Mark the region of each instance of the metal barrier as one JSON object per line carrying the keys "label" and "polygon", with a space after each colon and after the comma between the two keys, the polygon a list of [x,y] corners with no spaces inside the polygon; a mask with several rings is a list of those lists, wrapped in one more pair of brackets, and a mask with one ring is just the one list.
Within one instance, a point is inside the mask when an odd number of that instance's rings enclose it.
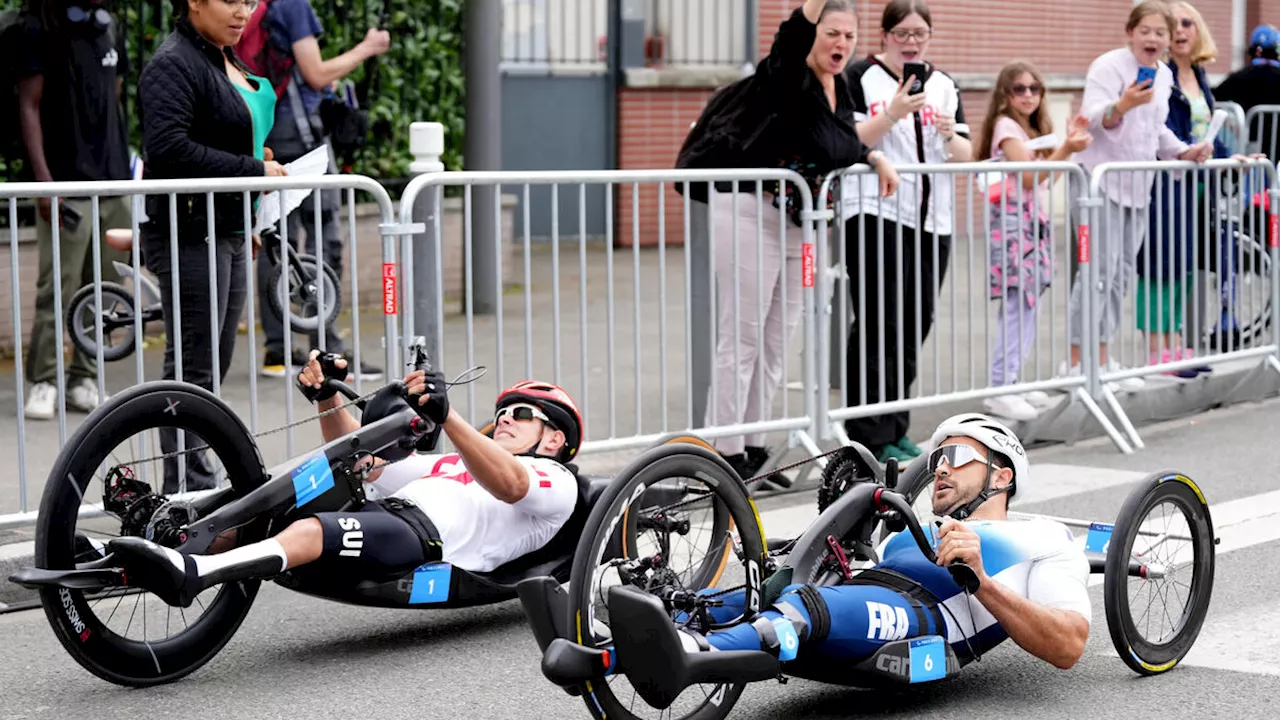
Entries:
{"label": "metal barrier", "polygon": [[1231,153],[1247,154],[1249,137],[1247,133],[1249,126],[1245,110],[1237,102],[1223,101],[1215,104],[1215,110],[1222,110],[1228,113],[1228,118],[1220,133],[1219,137]]}
{"label": "metal barrier", "polygon": [[[896,442],[907,431],[907,410],[946,403],[980,400],[1004,416],[1014,407],[1051,404],[1050,392],[1065,392],[1083,403],[1121,450],[1129,452],[1128,444],[1088,393],[1088,374],[1079,368],[1069,371],[1072,339],[1067,307],[1073,283],[1064,254],[1071,237],[1070,214],[1046,187],[1062,176],[1082,197],[1087,185],[1083,170],[1073,163],[969,163],[897,166],[904,185],[888,200],[877,198],[877,179],[863,165],[829,174],[818,196],[826,197],[829,190],[844,201],[824,219],[839,222],[830,264],[819,242],[819,266],[827,268],[820,296],[831,301],[826,307],[839,353],[820,350],[819,388],[841,387],[845,403],[831,410],[827,393],[818,392],[818,417],[825,421],[821,439],[831,433],[844,444],[852,439],[874,448]],[[1088,220],[1077,228],[1081,238],[1080,266],[1088,268]],[[932,208],[922,223],[917,191],[928,183]],[[932,372],[921,360],[932,338]],[[1092,300],[1090,293],[1078,293],[1087,318]],[[999,300],[994,318],[987,299]],[[919,386],[913,398],[908,392],[915,380]],[[817,333],[821,342],[828,342],[828,333]],[[833,373],[832,361],[843,366]]]}
{"label": "metal barrier", "polygon": [[[404,190],[400,220],[406,227],[417,217],[425,220],[425,236],[404,247],[404,285],[414,287],[418,296],[404,307],[404,332],[427,336],[449,374],[493,360],[483,392],[473,383],[450,397],[473,425],[488,419],[497,392],[518,378],[537,377],[564,386],[581,407],[586,428],[582,454],[642,447],[674,431],[695,431],[707,439],[786,431],[790,441],[818,452],[809,434],[814,408],[812,365],[814,296],[809,277],[812,224],[793,224],[786,209],[771,205],[772,196],[753,183],[743,194],[713,195],[712,209],[671,191],[680,183],[755,181],[785,185],[790,189],[796,218],[809,217],[811,191],[799,174],[785,170],[719,171],[465,172],[419,176]],[[477,249],[469,221],[477,213],[501,214],[499,191],[492,207],[475,207],[470,194],[476,186],[509,187],[526,198],[522,238],[510,226],[508,249],[496,248],[498,278],[523,287],[518,299],[500,298],[493,316],[478,315],[470,300],[475,275],[470,258]],[[789,332],[777,332],[776,355],[749,357],[760,344],[741,334],[776,318],[769,299],[789,297],[803,329],[803,343],[789,342]],[[701,315],[719,319],[721,368],[711,374],[709,388],[696,387],[693,353]],[[535,252],[528,221],[530,187],[550,186],[551,240]],[[744,414],[738,393],[726,400],[724,383],[734,367],[779,375],[775,381],[753,384],[756,406]],[[462,188],[465,223],[446,248],[441,211],[445,187]],[[587,187],[605,186],[604,237],[588,241],[586,223]],[[445,266],[464,268],[459,287],[461,319],[445,333]],[[577,235],[561,232],[561,204],[577,197]],[[688,241],[700,213],[710,222],[710,249]],[[776,280],[748,269],[765,265],[765,256],[789,258]],[[620,376],[630,374],[634,419],[623,418]],[[696,418],[697,394],[706,391],[710,409],[724,399],[723,413]],[[800,404],[787,398],[787,374],[797,374],[805,396]],[[617,226],[630,237],[630,250],[616,248],[614,213],[630,218]],[[656,248],[641,250],[642,224],[657,234]],[[697,292],[720,282],[722,290],[699,308]],[[629,315],[630,343],[617,336],[622,314]],[[684,356],[670,352],[682,320]],[[684,247],[667,247],[670,229],[683,233]],[[694,255],[709,249],[710,261],[695,270]],[[668,286],[682,274],[684,291],[671,293]],[[667,410],[671,404],[684,409],[674,421]],[[619,259],[629,260],[629,271],[615,268]],[[733,364],[724,357],[724,348],[733,350]],[[446,262],[449,252],[467,260]],[[683,267],[667,257],[682,254]],[[674,214],[667,210],[671,202],[682,205]],[[767,397],[780,391],[778,404]]]}
{"label": "metal barrier", "polygon": [[[265,461],[283,461],[294,454],[295,394],[292,372],[288,370],[295,332],[312,331],[322,346],[330,346],[326,319],[339,313],[340,281],[320,247],[324,191],[346,191],[352,326],[353,366],[361,362],[355,192],[369,193],[377,205],[382,262],[396,263],[395,214],[389,195],[379,183],[361,176],[325,176],[309,178],[230,178],[120,182],[0,183],[0,200],[8,200],[15,362],[16,433],[6,434],[17,442],[10,456],[17,458],[16,493],[9,491],[9,480],[0,480],[0,528],[34,521],[31,477],[45,476],[68,437],[68,390],[90,393],[82,383],[92,381],[100,403],[112,385],[122,389],[163,375],[153,356],[149,367],[143,349],[148,322],[163,321],[173,337],[165,359],[171,357],[173,377],[202,384],[247,417],[251,432],[260,432],[260,410],[275,416],[283,409],[283,429],[286,433],[284,445],[263,444]],[[49,198],[53,217],[72,218],[51,228],[52,323],[34,330],[45,335],[56,364],[56,440],[50,425],[25,418],[24,337],[28,326],[23,317],[19,268],[19,199]],[[256,376],[261,369],[253,299],[259,296],[252,257],[255,235],[272,227],[278,228],[280,260],[262,294],[263,303],[280,305],[285,369],[280,380],[281,403],[268,402]],[[309,236],[317,250],[314,257],[290,250],[288,217],[268,218],[265,213],[289,191],[317,196]],[[224,394],[222,375],[229,370],[238,321],[229,299],[237,296],[241,282],[248,311],[248,395]],[[165,196],[168,215],[167,243],[157,237],[147,244],[158,257],[147,263],[157,282],[143,273],[139,210],[142,196]],[[85,263],[92,263],[92,281],[68,305],[63,301],[75,288],[63,288],[63,241],[78,231],[72,242],[84,243]],[[189,477],[215,483],[222,481],[201,455],[182,455],[164,473],[173,491],[185,494]],[[110,230],[129,230],[135,251],[117,251],[122,259],[104,268],[105,233]],[[230,202],[238,195],[244,223],[232,231],[215,227],[215,201],[226,218]],[[105,205],[119,205],[134,199],[127,227],[103,227]],[[398,358],[398,327],[389,313],[384,320],[384,344],[389,369]],[[206,219],[201,228],[178,227],[178,203],[194,208],[203,203]],[[70,388],[63,343],[70,331],[81,380]],[[163,453],[185,449],[186,437],[160,437]],[[134,355],[132,378],[113,371],[109,363],[127,358]],[[216,241],[193,244],[192,232]],[[277,191],[260,197],[254,209],[250,193]],[[76,212],[83,216],[83,227],[72,227]],[[132,292],[114,282],[132,279]],[[257,261],[266,262],[269,248],[262,248]],[[198,350],[183,347],[194,342],[206,345]],[[206,290],[182,291],[192,285],[206,286]],[[153,211],[165,211],[160,202],[154,202]],[[17,509],[6,505],[16,495]],[[83,360],[95,356],[96,368]],[[64,207],[79,208],[66,216]],[[306,278],[323,280],[299,285]]]}
{"label": "metal barrier", "polygon": [[[1280,280],[1275,271],[1278,259],[1276,166],[1267,160],[1215,160],[1200,164],[1183,161],[1105,163],[1094,169],[1090,185],[1094,252],[1100,260],[1091,263],[1091,284],[1098,289],[1104,309],[1094,327],[1099,336],[1089,347],[1088,370],[1093,394],[1103,397],[1136,447],[1143,447],[1141,438],[1116,399],[1116,390],[1137,390],[1153,376],[1194,377],[1226,362],[1258,358],[1280,373],[1280,328],[1271,317],[1280,298]],[[1197,268],[1217,275],[1218,293],[1208,293],[1192,278]],[[1108,361],[1102,362],[1102,346],[1107,348]]]}
{"label": "metal barrier", "polygon": [[1246,154],[1261,153],[1266,155],[1274,162],[1280,162],[1280,121],[1280,105],[1258,105],[1249,109],[1246,113],[1245,127],[1247,131],[1247,141]]}

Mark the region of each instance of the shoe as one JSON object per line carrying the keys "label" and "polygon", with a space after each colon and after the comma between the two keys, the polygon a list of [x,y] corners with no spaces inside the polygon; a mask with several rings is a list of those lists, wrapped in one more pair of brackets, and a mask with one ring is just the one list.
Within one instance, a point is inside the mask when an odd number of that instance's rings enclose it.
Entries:
{"label": "shoe", "polygon": [[[765,447],[753,446],[746,446],[746,461],[751,473],[743,478],[755,477],[768,460],[768,451]],[[792,480],[788,477],[779,472],[772,472],[761,481],[762,486],[773,486],[769,489],[789,489],[792,485]]]}
{"label": "shoe", "polygon": [[376,380],[381,379],[384,375],[383,369],[375,365],[363,361],[359,364],[359,368],[358,372],[352,372],[353,363],[350,357],[344,355],[348,363],[348,374],[346,380],[349,383],[354,382],[357,377],[361,380]]}
{"label": "shoe", "polygon": [[875,457],[881,464],[886,464],[890,458],[896,459],[900,465],[904,465],[917,457],[904,450],[894,443],[891,443],[875,450]]}
{"label": "shoe", "polygon": [[[1174,360],[1191,359],[1195,357],[1195,351],[1191,348],[1181,348],[1174,352]],[[1207,374],[1213,371],[1212,365],[1203,365],[1192,368],[1197,372]]]}
{"label": "shoe", "polygon": [[921,456],[923,454],[923,450],[913,443],[905,434],[904,436],[894,443],[898,449],[908,456],[908,460]]}
{"label": "shoe", "polygon": [[108,545],[108,549],[125,573],[125,583],[130,586],[139,587],[156,595],[167,604],[178,607],[190,607],[197,593],[191,591],[195,585],[192,581],[195,576],[193,559],[139,537],[124,537],[112,540]]}
{"label": "shoe", "polygon": [[1039,413],[1025,398],[1019,395],[1004,395],[984,399],[984,407],[990,415],[1002,418],[1019,421],[1030,421],[1036,419]]}
{"label": "shoe", "polygon": [[1022,393],[1020,397],[1035,408],[1039,408],[1046,407],[1051,404],[1051,398],[1049,394],[1042,391],[1034,390]]}
{"label": "shoe", "polygon": [[[94,411],[100,404],[96,385],[90,379],[81,379],[67,389],[66,403],[68,408],[87,413]],[[110,395],[104,395],[103,401],[109,399]]]}
{"label": "shoe", "polygon": [[[1112,381],[1110,384],[1118,390],[1125,392],[1135,392],[1145,388],[1145,381],[1140,377],[1130,377],[1120,380]],[[1103,365],[1102,370],[1105,373],[1119,372],[1127,369],[1112,357]]]}
{"label": "shoe", "polygon": [[309,362],[309,353],[294,349],[292,353],[292,361],[289,368],[285,368],[283,352],[265,351],[261,374],[268,377],[283,377],[291,373],[301,372]]}
{"label": "shoe", "polygon": [[[1152,352],[1149,358],[1149,362],[1152,366],[1175,361],[1175,356],[1170,350],[1166,349],[1159,353]],[[1200,372],[1193,368],[1182,368],[1184,369],[1165,371],[1163,375],[1185,379],[1195,378]]]}
{"label": "shoe", "polygon": [[741,453],[727,455],[721,454],[739,477],[744,481],[752,477],[751,467],[745,454]]}
{"label": "shoe", "polygon": [[54,418],[56,412],[57,396],[57,389],[53,384],[46,382],[34,383],[31,389],[24,410],[25,418],[40,420],[49,420]]}

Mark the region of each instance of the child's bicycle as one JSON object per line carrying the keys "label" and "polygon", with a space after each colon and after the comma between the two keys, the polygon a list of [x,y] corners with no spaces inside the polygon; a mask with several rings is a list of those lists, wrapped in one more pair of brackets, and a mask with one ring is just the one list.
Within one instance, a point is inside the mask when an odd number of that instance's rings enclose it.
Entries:
{"label": "child's bicycle", "polygon": [[[134,275],[131,265],[117,261],[112,263],[120,278],[137,284],[137,304],[133,291],[120,283],[102,281],[97,289],[91,283],[78,290],[68,303],[66,321],[73,345],[87,356],[96,358],[101,341],[103,361],[112,362],[129,357],[137,348],[138,334],[148,323],[163,319],[161,291],[155,283],[144,274]],[[339,276],[331,267],[324,266],[323,285],[318,281],[320,264],[315,256],[297,253],[292,246],[280,242],[278,232],[273,228],[262,233],[263,249],[273,269],[265,298],[274,313],[283,318],[284,308],[288,306],[290,329],[302,332],[318,331],[322,316],[326,326],[335,320],[341,308],[341,288]],[[106,242],[118,249],[136,249],[136,242],[130,230],[113,229],[106,232]],[[288,263],[279,262],[282,245]],[[102,294],[100,306],[97,297],[98,291]]]}

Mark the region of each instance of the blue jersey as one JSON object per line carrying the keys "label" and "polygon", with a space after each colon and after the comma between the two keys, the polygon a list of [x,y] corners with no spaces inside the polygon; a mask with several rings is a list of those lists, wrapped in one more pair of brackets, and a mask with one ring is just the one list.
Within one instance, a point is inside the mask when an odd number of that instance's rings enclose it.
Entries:
{"label": "blue jersey", "polygon": [[[1091,603],[1087,588],[1090,567],[1082,546],[1076,543],[1070,531],[1061,523],[1040,519],[1023,521],[968,521],[963,524],[980,537],[983,566],[987,575],[1013,592],[1044,607],[1073,611],[1091,620]],[[946,569],[927,560],[910,534],[903,532],[892,536],[881,545],[879,567],[897,572],[918,582],[943,602],[942,613],[947,625],[947,640],[959,650],[969,643],[982,653],[1006,639],[1007,635],[987,609],[957,586]],[[931,545],[936,549],[936,527],[925,526]]]}

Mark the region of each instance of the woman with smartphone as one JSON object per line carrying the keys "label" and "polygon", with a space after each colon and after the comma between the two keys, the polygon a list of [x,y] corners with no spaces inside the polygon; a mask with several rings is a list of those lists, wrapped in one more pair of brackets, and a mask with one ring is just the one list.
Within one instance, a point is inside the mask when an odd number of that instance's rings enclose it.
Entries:
{"label": "woman with smartphone", "polygon": [[[1159,61],[1168,49],[1175,30],[1175,18],[1165,0],[1147,0],[1133,7],[1126,24],[1127,45],[1099,56],[1089,67],[1080,113],[1089,118],[1093,143],[1076,157],[1087,174],[1104,162],[1144,161],[1180,159],[1202,162],[1212,157],[1211,143],[1187,144],[1166,125],[1174,80],[1169,67]],[[1097,289],[1085,280],[1082,266],[1075,275],[1069,305],[1070,367],[1059,368],[1061,376],[1081,373],[1081,345],[1086,323],[1098,329],[1100,361],[1104,373],[1124,369],[1107,351],[1108,343],[1119,327],[1124,301],[1135,280],[1137,258],[1146,236],[1149,223],[1147,210],[1155,172],[1114,172],[1105,176],[1103,205],[1095,216],[1102,222],[1091,230],[1091,262],[1096,265]],[[1120,390],[1136,390],[1144,386],[1140,378],[1128,378],[1115,383]],[[1083,317],[1083,292],[1093,292],[1091,318]]]}
{"label": "woman with smartphone", "polygon": [[[932,327],[936,291],[942,284],[948,264],[953,227],[954,186],[950,175],[905,174],[896,193],[881,199],[874,176],[845,179],[841,216],[845,223],[846,266],[855,320],[850,327],[844,390],[847,407],[905,399],[916,376],[917,356]],[[857,132],[863,143],[882,151],[893,165],[971,160],[972,148],[957,85],[950,76],[925,60],[932,35],[931,12],[923,0],[890,0],[881,15],[882,52],[853,64],[844,72],[856,107]],[[908,437],[909,413],[902,411],[845,421],[848,437],[868,447],[882,462],[891,457],[907,462],[922,452]]]}

